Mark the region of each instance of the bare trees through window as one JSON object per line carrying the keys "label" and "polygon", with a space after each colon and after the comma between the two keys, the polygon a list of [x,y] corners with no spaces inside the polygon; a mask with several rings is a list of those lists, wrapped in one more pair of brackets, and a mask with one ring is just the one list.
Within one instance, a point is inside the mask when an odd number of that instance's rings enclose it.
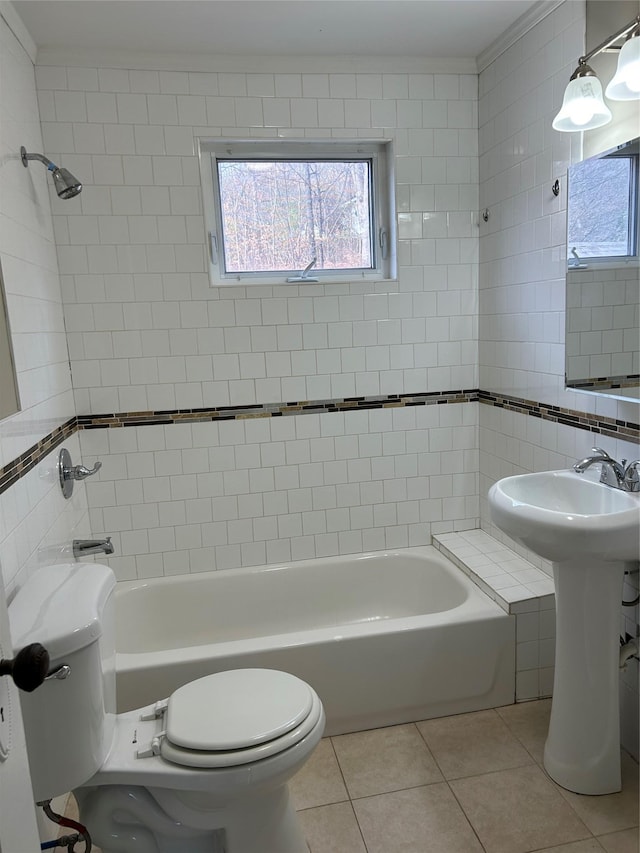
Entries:
{"label": "bare trees through window", "polygon": [[318,160],[221,159],[217,162],[225,267],[229,273],[303,270],[314,257],[316,270],[372,269],[374,263],[372,247],[372,166],[369,160]]}

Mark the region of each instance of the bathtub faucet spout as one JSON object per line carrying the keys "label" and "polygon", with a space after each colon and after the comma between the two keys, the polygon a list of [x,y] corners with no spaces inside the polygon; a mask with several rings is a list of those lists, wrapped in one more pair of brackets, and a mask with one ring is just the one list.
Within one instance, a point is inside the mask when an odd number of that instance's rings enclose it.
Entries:
{"label": "bathtub faucet spout", "polygon": [[88,555],[100,553],[107,555],[114,553],[114,547],[111,541],[111,536],[103,540],[73,540],[73,556],[77,558]]}

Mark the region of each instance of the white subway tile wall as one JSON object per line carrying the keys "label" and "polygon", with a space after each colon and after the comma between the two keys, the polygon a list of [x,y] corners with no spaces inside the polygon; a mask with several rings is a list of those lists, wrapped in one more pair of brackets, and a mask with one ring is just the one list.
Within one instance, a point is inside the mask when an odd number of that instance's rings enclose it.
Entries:
{"label": "white subway tile wall", "polygon": [[[64,204],[52,196],[76,403],[81,413],[229,405],[477,387],[477,278],[478,238],[477,77],[471,74],[229,74],[37,67],[45,144],[84,180],[83,195]],[[209,284],[196,137],[386,138],[394,141],[399,231],[399,278],[394,282],[211,288]]]}
{"label": "white subway tile wall", "polygon": [[[32,60],[0,16],[0,164],[0,261],[2,265],[22,411],[0,422],[0,469],[75,415],[65,338],[62,302],[47,185],[50,179],[45,168],[37,162],[24,169],[19,154],[21,145],[40,154],[43,150]],[[9,593],[38,565],[59,562],[77,529],[89,530],[85,489],[78,489],[73,500],[65,503],[55,478],[55,451],[10,489],[0,495],[0,576]],[[78,458],[80,444],[75,436],[67,444]],[[73,101],[60,101],[60,110],[73,112]]]}
{"label": "white subway tile wall", "polygon": [[[473,75],[405,74],[277,74],[181,73],[37,68],[38,88],[48,118],[42,123],[48,143],[85,182],[83,194],[66,207],[52,196],[75,394],[79,414],[282,402],[477,387],[477,78]],[[110,561],[121,579],[220,568],[425,543],[432,529],[451,530],[477,526],[477,404],[459,404],[393,413],[309,415],[263,421],[83,432],[82,451],[103,459],[100,481],[88,484],[93,529],[114,534],[117,555]],[[399,277],[393,282],[211,288],[209,284],[196,137],[392,138],[394,144],[399,230]]]}
{"label": "white subway tile wall", "polygon": [[[551,121],[556,110],[555,93],[562,90],[583,48],[585,6],[579,3],[564,3],[528,32],[479,75],[480,207],[489,209],[489,222],[481,222],[479,283],[480,387],[489,392],[497,392],[637,423],[638,411],[634,404],[564,389],[564,328],[566,252],[565,218],[566,204],[566,168],[579,154],[579,141],[569,134],[559,134],[551,130]],[[480,406],[480,486],[482,525],[503,541],[503,535],[490,524],[486,495],[494,480],[515,473],[566,467],[586,455],[595,441],[617,458],[636,459],[639,447],[631,442],[612,439],[498,408]],[[561,194],[555,198],[551,188],[556,177],[561,181]],[[528,552],[525,557],[538,566],[544,562]]]}
{"label": "white subway tile wall", "polygon": [[439,405],[184,424],[85,430],[79,433],[83,456],[107,461],[88,490],[92,529],[113,535],[116,553],[108,560],[120,580],[212,570],[429,544],[431,534],[478,527],[477,469],[477,403]]}

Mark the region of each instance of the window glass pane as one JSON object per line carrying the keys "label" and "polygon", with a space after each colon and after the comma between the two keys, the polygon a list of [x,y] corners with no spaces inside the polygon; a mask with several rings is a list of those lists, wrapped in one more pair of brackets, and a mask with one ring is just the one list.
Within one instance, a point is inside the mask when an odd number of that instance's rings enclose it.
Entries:
{"label": "window glass pane", "polygon": [[579,257],[618,257],[634,254],[630,239],[631,224],[630,193],[633,170],[631,157],[611,157],[588,161],[572,166],[568,192],[568,252],[571,259],[571,251],[574,247]]}
{"label": "window glass pane", "polygon": [[373,267],[372,236],[371,161],[327,161],[217,160],[220,193],[225,269],[230,273],[281,271],[297,271],[303,269],[315,258],[314,270],[369,269]]}

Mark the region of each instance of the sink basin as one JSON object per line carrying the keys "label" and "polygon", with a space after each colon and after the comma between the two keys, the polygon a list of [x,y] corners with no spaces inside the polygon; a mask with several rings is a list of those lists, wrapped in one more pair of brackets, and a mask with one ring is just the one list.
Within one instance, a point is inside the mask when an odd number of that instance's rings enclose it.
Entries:
{"label": "sink basin", "polygon": [[557,562],[573,559],[581,553],[607,561],[627,561],[640,559],[640,495],[619,490],[572,471],[562,470],[512,476],[499,481],[489,491],[489,501],[492,517],[497,526],[514,539],[544,558]]}
{"label": "sink basin", "polygon": [[509,536],[542,557],[553,561],[556,614],[556,639],[554,685],[549,731],[544,752],[544,765],[551,778],[569,790],[584,794],[606,794],[621,790],[619,718],[619,627],[624,571],[640,558],[640,494],[622,491],[596,481],[596,465],[593,472],[552,471],[507,477],[493,485],[489,493],[490,511],[495,524]]}

